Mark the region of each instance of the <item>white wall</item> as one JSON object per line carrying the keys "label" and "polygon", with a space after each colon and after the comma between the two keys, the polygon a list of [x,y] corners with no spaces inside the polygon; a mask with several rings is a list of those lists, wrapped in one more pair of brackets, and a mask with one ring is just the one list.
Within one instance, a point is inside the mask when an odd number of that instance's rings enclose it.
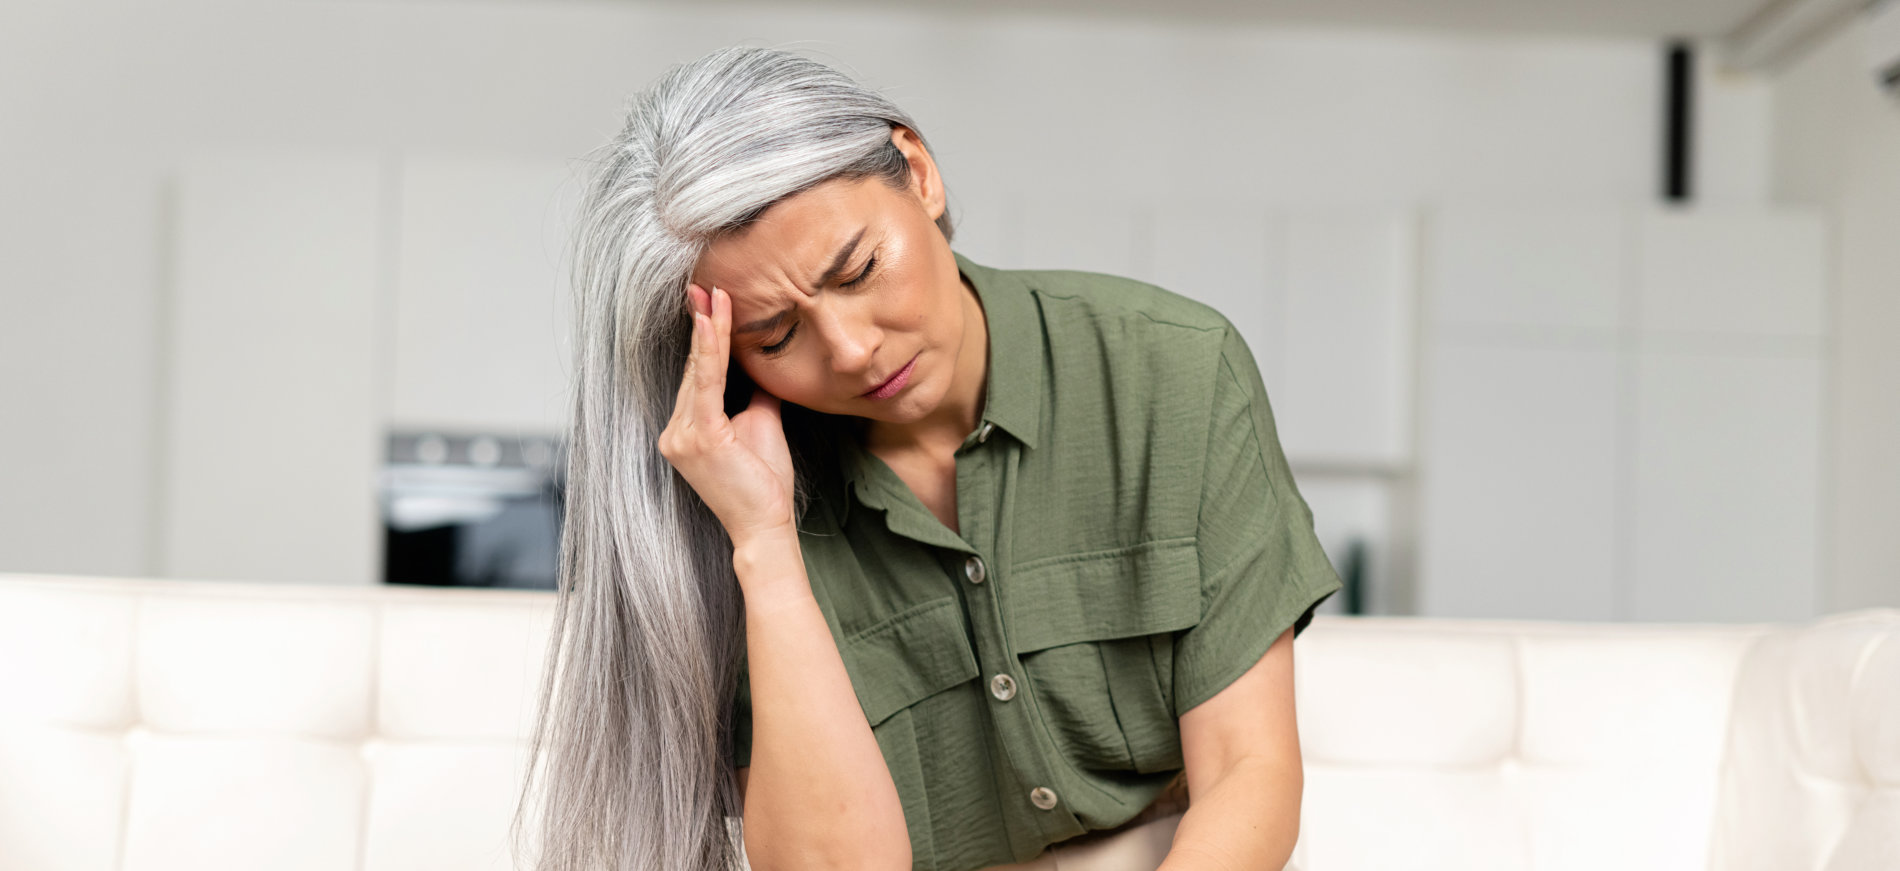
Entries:
{"label": "white wall", "polygon": [[1814,205],[1839,227],[1831,258],[1834,291],[1831,303],[1839,329],[1830,347],[1833,376],[1828,389],[1828,409],[1836,435],[1831,443],[1827,466],[1831,497],[1826,507],[1833,533],[1826,550],[1832,560],[1823,599],[1831,609],[1900,604],[1900,456],[1900,303],[1900,103],[1881,97],[1862,59],[1859,30],[1846,26],[1777,76],[1773,88],[1773,190],[1777,200]]}
{"label": "white wall", "polygon": [[1816,614],[1820,531],[1820,459],[1826,431],[1819,401],[1825,374],[1826,223],[1810,210],[1700,205],[1690,208],[1638,207],[1442,208],[1428,221],[1423,325],[1419,612],[1450,616],[1623,620],[1781,620]]}

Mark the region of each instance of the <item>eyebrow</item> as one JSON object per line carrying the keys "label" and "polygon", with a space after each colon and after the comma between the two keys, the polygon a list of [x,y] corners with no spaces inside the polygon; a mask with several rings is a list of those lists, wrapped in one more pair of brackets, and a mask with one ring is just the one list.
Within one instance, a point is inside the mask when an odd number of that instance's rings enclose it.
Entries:
{"label": "eyebrow", "polygon": [[[867,231],[868,227],[859,229],[836,253],[832,261],[826,270],[816,281],[813,286],[817,287],[828,285],[841,277],[858,245]],[[768,317],[735,326],[732,331],[734,335],[766,331],[774,328],[792,309],[787,308]]]}

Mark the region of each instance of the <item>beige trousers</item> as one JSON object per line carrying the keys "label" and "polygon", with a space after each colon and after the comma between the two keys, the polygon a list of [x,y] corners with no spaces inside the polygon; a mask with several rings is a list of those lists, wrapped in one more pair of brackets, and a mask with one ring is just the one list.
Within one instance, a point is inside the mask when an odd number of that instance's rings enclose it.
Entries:
{"label": "beige trousers", "polygon": [[1182,811],[1157,818],[1106,837],[1083,843],[1068,843],[1058,842],[1029,862],[991,866],[982,871],[1155,871],[1165,858],[1172,845],[1174,835],[1182,817]]}

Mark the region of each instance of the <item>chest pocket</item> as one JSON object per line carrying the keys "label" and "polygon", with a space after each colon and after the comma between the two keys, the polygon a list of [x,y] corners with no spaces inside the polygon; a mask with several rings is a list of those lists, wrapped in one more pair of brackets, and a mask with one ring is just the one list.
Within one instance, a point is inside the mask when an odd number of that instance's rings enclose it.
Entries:
{"label": "chest pocket", "polygon": [[918,703],[977,678],[979,672],[958,598],[946,597],[919,603],[848,636],[838,647],[864,713],[899,792],[916,866],[925,869],[938,867],[924,752],[936,736],[937,725],[913,710]]}
{"label": "chest pocket", "polygon": [[979,672],[968,637],[958,599],[945,597],[913,606],[850,636],[840,647],[840,655],[847,667],[863,711],[873,727],[920,700],[977,677]]}
{"label": "chest pocket", "polygon": [[1197,625],[1202,618],[1197,551],[1192,537],[1151,541],[1131,547],[1035,560],[1017,567],[998,586],[1006,595],[1011,641],[1046,722],[1057,741],[1081,767],[1147,773],[1177,769],[1184,765],[1172,702],[1173,632]]}

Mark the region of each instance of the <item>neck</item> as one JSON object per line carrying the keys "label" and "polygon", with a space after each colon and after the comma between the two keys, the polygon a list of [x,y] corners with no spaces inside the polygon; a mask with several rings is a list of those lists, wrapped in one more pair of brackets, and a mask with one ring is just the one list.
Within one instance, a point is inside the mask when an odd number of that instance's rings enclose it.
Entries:
{"label": "neck", "polygon": [[949,456],[976,425],[984,403],[987,378],[989,333],[985,314],[973,285],[959,274],[963,290],[962,298],[964,329],[950,389],[934,411],[920,420],[902,425],[871,421],[867,429],[865,443],[869,448],[896,451],[924,449]]}

